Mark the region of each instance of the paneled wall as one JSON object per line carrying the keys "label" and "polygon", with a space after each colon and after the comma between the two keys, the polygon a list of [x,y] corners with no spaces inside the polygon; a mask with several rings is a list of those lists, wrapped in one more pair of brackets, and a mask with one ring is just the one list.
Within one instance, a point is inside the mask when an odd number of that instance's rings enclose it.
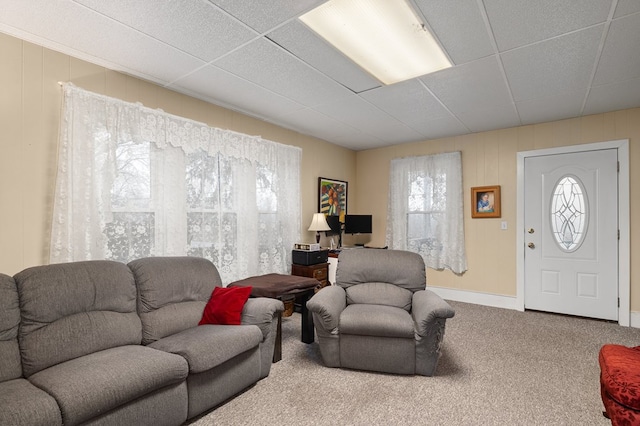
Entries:
{"label": "paneled wall", "polygon": [[0,272],[11,275],[27,267],[48,263],[52,208],[57,162],[57,144],[62,91],[58,81],[69,81],[82,88],[132,102],[140,102],[146,106],[206,123],[212,126],[263,137],[276,142],[302,147],[302,178],[301,185],[302,201],[301,240],[312,241],[315,235],[307,230],[312,214],[317,210],[317,177],[324,176],[348,181],[355,186],[355,167],[356,155],[353,151],[270,124],[163,88],[157,85],[98,66],[0,33],[0,77],[3,87],[0,93]]}
{"label": "paneled wall", "polygon": [[[374,214],[374,231],[368,244],[381,246],[385,244],[389,162],[391,158],[462,150],[465,197],[465,229],[469,270],[460,277],[447,271],[427,271],[430,285],[481,293],[516,296],[515,224],[516,218],[516,152],[521,151],[618,139],[630,139],[631,207],[631,299],[633,311],[640,311],[640,268],[634,268],[640,259],[640,208],[640,169],[633,166],[640,164],[640,108],[573,119],[363,151],[356,153],[166,89],[161,87],[0,33],[0,76],[3,86],[0,96],[0,273],[13,274],[24,268],[48,262],[52,202],[56,171],[58,121],[60,115],[61,91],[57,81],[70,81],[83,88],[204,122],[210,125],[249,134],[258,134],[273,141],[299,146],[303,149],[301,190],[302,194],[301,236],[304,241],[313,241],[313,233],[306,231],[313,212],[317,210],[317,178],[320,176],[349,181],[349,213]],[[469,190],[472,186],[502,185],[502,219],[470,219]],[[508,230],[500,230],[501,221],[507,221]]]}
{"label": "paneled wall", "polygon": [[[615,112],[553,122],[389,147],[357,152],[357,174],[358,188],[355,195],[355,201],[360,211],[374,215],[374,236],[373,245],[383,245],[386,222],[389,162],[393,158],[456,151],[462,151],[465,212],[465,236],[469,270],[460,277],[448,271],[427,270],[428,283],[435,286],[468,291],[508,296],[516,296],[516,180],[517,152],[563,146],[623,139],[630,139],[630,192],[631,252],[631,311],[640,311],[640,268],[634,266],[640,264],[640,205],[640,136],[640,109],[629,109]],[[502,218],[490,219],[471,219],[470,187],[501,184],[502,206]],[[506,221],[508,230],[501,230],[501,221]]]}

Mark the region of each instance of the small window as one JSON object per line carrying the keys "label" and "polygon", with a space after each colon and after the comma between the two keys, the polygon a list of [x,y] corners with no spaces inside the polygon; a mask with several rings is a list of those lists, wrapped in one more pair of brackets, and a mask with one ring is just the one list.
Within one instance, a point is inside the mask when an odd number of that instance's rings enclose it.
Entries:
{"label": "small window", "polygon": [[561,250],[568,252],[572,252],[578,249],[582,243],[587,232],[588,216],[588,208],[586,194],[584,187],[577,177],[568,175],[561,178],[556,185],[553,193],[550,207],[551,223],[551,229],[555,239]]}

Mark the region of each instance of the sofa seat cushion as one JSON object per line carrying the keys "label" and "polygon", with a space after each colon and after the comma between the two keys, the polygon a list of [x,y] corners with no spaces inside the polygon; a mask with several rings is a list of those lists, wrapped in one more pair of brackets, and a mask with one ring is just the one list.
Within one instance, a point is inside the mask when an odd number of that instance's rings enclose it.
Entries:
{"label": "sofa seat cushion", "polygon": [[602,390],[610,399],[627,408],[635,410],[640,410],[640,346],[636,347],[627,347],[619,345],[608,344],[602,347],[599,354],[599,362],[601,369],[601,382]]}
{"label": "sofa seat cushion", "polygon": [[9,425],[18,426],[25,425],[35,426],[40,425],[45,426],[62,425],[61,413],[54,398],[24,379],[16,379],[0,383],[0,425]]}
{"label": "sofa seat cushion", "polygon": [[346,334],[367,336],[390,337],[414,339],[414,329],[412,317],[408,312],[401,308],[381,305],[359,304],[353,304],[346,307],[340,315],[339,329],[341,334]]}
{"label": "sofa seat cushion", "polygon": [[81,423],[99,414],[103,414],[115,408],[172,384],[178,383],[185,380],[188,374],[188,365],[182,357],[142,346],[132,345],[108,349],[64,362],[40,371],[30,376],[29,381],[53,396],[60,407],[64,425],[71,425]]}
{"label": "sofa seat cushion", "polygon": [[189,373],[200,373],[211,369],[231,359],[240,354],[258,346],[262,340],[263,334],[256,325],[200,325],[161,339],[149,345],[149,347],[181,356],[188,361]]}

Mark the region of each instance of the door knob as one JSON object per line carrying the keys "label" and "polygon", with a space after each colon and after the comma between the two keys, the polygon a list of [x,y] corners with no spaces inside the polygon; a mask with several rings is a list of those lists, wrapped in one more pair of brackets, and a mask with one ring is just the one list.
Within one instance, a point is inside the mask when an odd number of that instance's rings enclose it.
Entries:
{"label": "door knob", "polygon": [[533,228],[530,228],[526,231],[530,234],[533,234],[535,232]]}
{"label": "door knob", "polygon": [[530,249],[534,249],[535,248],[535,244],[533,242],[529,242],[527,245]]}

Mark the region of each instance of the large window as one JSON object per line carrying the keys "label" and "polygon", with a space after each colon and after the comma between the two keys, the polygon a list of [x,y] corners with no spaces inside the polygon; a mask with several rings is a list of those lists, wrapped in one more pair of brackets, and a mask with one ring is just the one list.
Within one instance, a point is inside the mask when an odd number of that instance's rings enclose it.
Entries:
{"label": "large window", "polygon": [[389,207],[387,223],[387,243],[391,248],[412,251],[420,254],[428,267],[435,269],[449,269],[457,273],[462,273],[467,269],[464,242],[461,161],[459,152],[444,154],[396,159],[392,160],[390,172]]}
{"label": "large window", "polygon": [[61,128],[59,165],[52,232],[51,263],[91,259],[107,259],[125,262],[145,256],[188,255],[208,258],[216,264],[224,282],[270,272],[287,273],[290,263],[290,249],[299,238],[300,224],[300,149],[233,132],[208,127],[203,124],[81,90],[71,85],[64,85],[64,106]]}

